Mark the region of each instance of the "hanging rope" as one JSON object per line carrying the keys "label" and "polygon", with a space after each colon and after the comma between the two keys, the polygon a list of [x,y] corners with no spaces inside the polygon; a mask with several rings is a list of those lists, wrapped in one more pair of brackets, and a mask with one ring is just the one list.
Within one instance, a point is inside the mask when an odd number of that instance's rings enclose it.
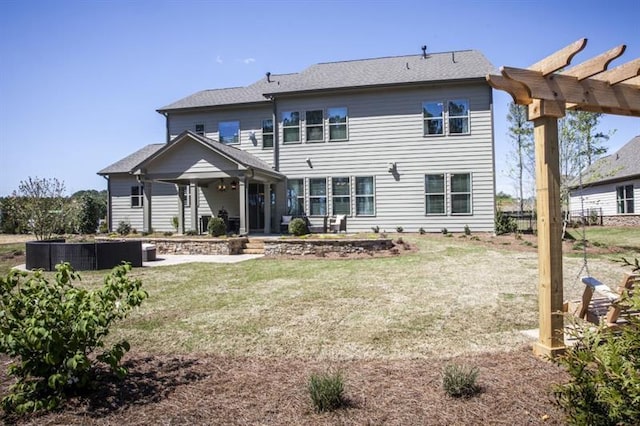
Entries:
{"label": "hanging rope", "polygon": [[584,189],[582,173],[583,169],[582,158],[584,151],[580,150],[579,179],[580,200],[581,208],[580,214],[581,226],[581,238],[583,254],[583,263],[581,268],[576,277],[576,279],[580,278],[583,272],[586,271],[586,276],[591,276],[588,267],[588,256],[587,249],[586,228],[585,213],[584,202]]}

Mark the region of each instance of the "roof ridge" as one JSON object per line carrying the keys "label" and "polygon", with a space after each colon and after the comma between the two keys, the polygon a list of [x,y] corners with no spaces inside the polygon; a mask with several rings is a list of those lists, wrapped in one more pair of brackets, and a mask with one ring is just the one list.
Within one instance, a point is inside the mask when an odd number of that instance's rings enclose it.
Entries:
{"label": "roof ridge", "polygon": [[[398,55],[394,55],[378,57],[365,58],[337,61],[320,62],[312,65],[309,67],[313,67],[315,65],[321,65],[341,63],[358,62],[373,60],[386,59],[403,58],[416,57],[421,57],[424,55],[421,53],[415,53],[417,54]],[[436,52],[427,52],[427,55],[440,55],[453,53],[470,52],[477,51],[474,49],[464,49],[460,50],[455,50]]]}

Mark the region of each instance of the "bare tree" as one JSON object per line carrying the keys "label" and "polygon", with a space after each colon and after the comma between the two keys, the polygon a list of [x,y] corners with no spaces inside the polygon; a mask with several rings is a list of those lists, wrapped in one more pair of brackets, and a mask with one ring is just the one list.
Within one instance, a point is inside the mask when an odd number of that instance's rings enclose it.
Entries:
{"label": "bare tree", "polygon": [[534,172],[535,162],[533,138],[533,127],[531,122],[527,120],[527,107],[510,102],[507,118],[509,124],[508,135],[513,145],[513,149],[510,153],[510,159],[513,163],[507,175],[516,182],[517,186],[519,202],[519,210],[521,214],[524,209],[524,202],[525,194],[524,190],[525,182],[534,180]]}
{"label": "bare tree", "polygon": [[64,231],[67,220],[67,203],[64,195],[65,187],[64,183],[55,178],[49,179],[46,178],[30,177],[25,181],[21,181],[17,190],[11,196],[21,199],[20,208],[16,211],[17,219],[23,228],[28,230],[33,233],[38,240],[51,238],[53,234]]}

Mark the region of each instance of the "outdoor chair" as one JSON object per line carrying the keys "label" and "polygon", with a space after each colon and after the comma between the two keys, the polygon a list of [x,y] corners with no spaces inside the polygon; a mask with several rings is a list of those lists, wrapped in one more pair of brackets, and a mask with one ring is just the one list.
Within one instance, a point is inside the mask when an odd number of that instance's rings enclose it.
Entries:
{"label": "outdoor chair", "polygon": [[280,229],[281,233],[288,233],[288,226],[292,219],[292,216],[290,215],[286,215],[288,216],[282,216],[282,219],[280,225]]}
{"label": "outdoor chair", "polygon": [[[623,294],[635,290],[640,289],[640,274],[624,274],[621,283],[615,291],[595,278],[591,277],[586,277],[582,279],[585,287],[581,301],[575,302],[568,309],[580,318],[588,321],[597,324],[604,320],[608,326],[616,326],[621,313],[621,308],[617,303]],[[640,312],[627,312],[633,315],[638,315]]]}
{"label": "outdoor chair", "polygon": [[346,234],[347,230],[347,220],[346,215],[336,215],[336,217],[331,219],[330,225],[329,227],[332,232],[339,232],[344,231]]}

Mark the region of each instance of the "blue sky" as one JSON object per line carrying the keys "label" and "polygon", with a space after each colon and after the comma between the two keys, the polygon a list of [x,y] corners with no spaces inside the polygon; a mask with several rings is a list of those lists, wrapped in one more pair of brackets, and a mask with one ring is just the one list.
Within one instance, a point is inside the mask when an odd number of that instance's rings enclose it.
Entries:
{"label": "blue sky", "polygon": [[[426,44],[431,52],[470,49],[480,50],[496,67],[504,65],[526,67],[583,36],[589,39],[588,47],[574,59],[574,64],[625,42],[628,51],[612,65],[640,57],[640,1],[504,1],[288,1],[58,1],[0,0],[0,196],[8,195],[28,176],[55,177],[64,181],[69,193],[82,189],[106,189],[106,181],[95,172],[147,144],[166,140],[164,118],[154,110],[199,90],[247,85],[263,77],[265,72],[283,73],[300,71],[314,63],[420,53],[420,46]],[[514,193],[512,184],[504,175],[508,150],[506,110],[510,98],[502,92],[494,92],[497,190]],[[618,130],[608,144],[612,153],[640,132],[640,118],[612,117],[603,118],[599,131]]]}

